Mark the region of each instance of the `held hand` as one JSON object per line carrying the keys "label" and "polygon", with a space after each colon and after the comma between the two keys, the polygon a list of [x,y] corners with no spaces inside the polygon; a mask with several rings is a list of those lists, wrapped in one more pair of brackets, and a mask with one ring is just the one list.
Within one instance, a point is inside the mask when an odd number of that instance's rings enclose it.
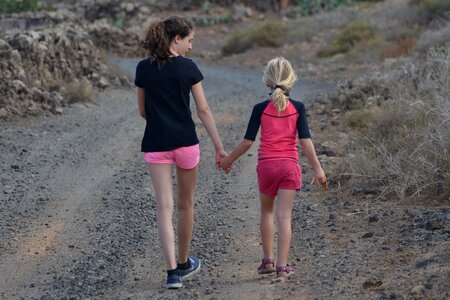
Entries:
{"label": "held hand", "polygon": [[226,172],[224,173],[229,173],[231,171],[232,167],[232,162],[229,161],[228,157],[224,157],[226,158],[221,159],[220,164],[220,168],[224,171]]}
{"label": "held hand", "polygon": [[221,159],[223,159],[223,158],[228,156],[228,153],[222,149],[222,150],[217,151],[216,149],[216,154],[215,159],[216,163],[215,164],[217,169],[221,168]]}

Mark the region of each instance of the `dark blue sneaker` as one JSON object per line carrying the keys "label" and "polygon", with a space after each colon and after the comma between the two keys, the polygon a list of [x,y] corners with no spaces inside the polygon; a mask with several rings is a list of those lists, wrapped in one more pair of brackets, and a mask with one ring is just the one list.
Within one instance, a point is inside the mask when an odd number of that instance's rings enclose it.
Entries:
{"label": "dark blue sneaker", "polygon": [[173,274],[175,275],[168,275],[167,278],[166,288],[169,289],[177,289],[182,287],[181,277],[179,275]]}
{"label": "dark blue sneaker", "polygon": [[201,263],[200,259],[197,257],[193,256],[189,256],[188,259],[189,263],[189,267],[186,269],[179,269],[181,278],[183,280],[188,278],[192,276],[200,271]]}

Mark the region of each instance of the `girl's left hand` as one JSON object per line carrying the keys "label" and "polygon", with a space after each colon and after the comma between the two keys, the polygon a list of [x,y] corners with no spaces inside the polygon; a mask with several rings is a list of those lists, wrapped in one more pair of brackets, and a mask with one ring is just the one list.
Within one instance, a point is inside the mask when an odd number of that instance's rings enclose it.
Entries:
{"label": "girl's left hand", "polygon": [[327,179],[325,173],[321,167],[320,167],[316,169],[313,169],[313,183],[320,187],[321,185],[326,191],[327,187]]}
{"label": "girl's left hand", "polygon": [[228,160],[226,156],[225,158],[221,159],[220,164],[220,168],[226,172],[224,173],[229,173],[231,171],[232,167],[232,163],[230,161],[229,163],[229,158]]}

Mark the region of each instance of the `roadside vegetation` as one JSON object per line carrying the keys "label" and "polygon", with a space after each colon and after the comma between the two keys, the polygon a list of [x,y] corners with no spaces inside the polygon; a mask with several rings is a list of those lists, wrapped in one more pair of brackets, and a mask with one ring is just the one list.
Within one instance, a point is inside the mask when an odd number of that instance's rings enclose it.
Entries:
{"label": "roadside vegetation", "polygon": [[69,103],[85,103],[92,102],[94,98],[94,87],[90,82],[86,80],[82,80],[82,81],[69,84],[66,86],[62,93],[63,97],[67,99]]}
{"label": "roadside vegetation", "polygon": [[1,1],[0,2],[0,13],[13,13],[29,11],[36,11],[38,8],[38,1],[36,0],[3,0]]}
{"label": "roadside vegetation", "polygon": [[279,47],[283,45],[284,41],[283,37],[290,29],[281,21],[277,21],[273,20],[256,26],[247,30],[238,31],[229,36],[221,48],[221,53],[224,55],[228,55],[236,53],[241,53],[256,47]]}
{"label": "roadside vegetation", "polygon": [[341,166],[341,179],[348,178],[353,186],[378,186],[382,195],[394,194],[401,199],[437,199],[446,200],[450,198],[450,52],[444,48],[431,48],[426,59],[422,62],[407,64],[399,72],[387,80],[386,84],[390,92],[390,98],[384,101],[374,109],[360,109],[348,111],[346,115],[347,125],[354,129],[357,134],[348,156]]}

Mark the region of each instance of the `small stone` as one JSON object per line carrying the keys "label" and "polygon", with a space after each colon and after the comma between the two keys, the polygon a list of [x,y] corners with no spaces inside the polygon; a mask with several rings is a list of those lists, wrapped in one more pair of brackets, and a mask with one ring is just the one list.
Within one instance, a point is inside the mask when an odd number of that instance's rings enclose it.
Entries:
{"label": "small stone", "polygon": [[366,289],[373,287],[378,287],[382,285],[383,283],[380,279],[373,277],[375,278],[371,278],[365,281],[362,286],[365,290]]}
{"label": "small stone", "polygon": [[421,268],[425,267],[432,262],[432,259],[420,259],[416,261],[415,266],[417,268]]}
{"label": "small stone", "polygon": [[442,229],[442,225],[437,221],[435,220],[431,220],[427,222],[425,226],[426,230],[430,230],[432,231],[440,229]]}
{"label": "small stone", "polygon": [[362,237],[363,238],[369,238],[373,237],[374,233],[375,232],[367,232],[369,233],[365,233]]}
{"label": "small stone", "polygon": [[420,296],[424,294],[425,292],[425,287],[423,285],[419,285],[419,286],[414,287],[410,292],[411,295],[416,296]]}
{"label": "small stone", "polygon": [[372,215],[374,216],[370,216],[368,220],[369,223],[378,222],[379,220],[378,216],[376,215]]}

